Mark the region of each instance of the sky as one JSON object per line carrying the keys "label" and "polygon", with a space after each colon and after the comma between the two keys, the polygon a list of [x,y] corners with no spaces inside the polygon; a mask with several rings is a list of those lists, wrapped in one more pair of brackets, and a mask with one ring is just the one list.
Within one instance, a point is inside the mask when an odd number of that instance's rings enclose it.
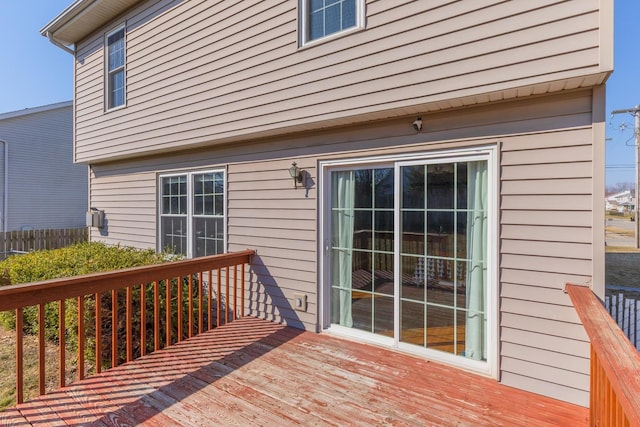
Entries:
{"label": "sky", "polygon": [[[0,0],[0,39],[5,41],[0,50],[0,113],[40,106],[72,99],[73,71],[73,56],[56,47],[40,34],[40,29],[67,7],[74,0]],[[640,103],[640,45],[636,31],[639,27],[637,21],[640,16],[640,0],[614,0],[614,72],[607,82],[607,140],[602,142],[606,145],[606,186],[635,181],[634,168],[636,150],[634,146],[634,118],[629,114],[618,114],[610,116],[610,111],[633,108]]]}

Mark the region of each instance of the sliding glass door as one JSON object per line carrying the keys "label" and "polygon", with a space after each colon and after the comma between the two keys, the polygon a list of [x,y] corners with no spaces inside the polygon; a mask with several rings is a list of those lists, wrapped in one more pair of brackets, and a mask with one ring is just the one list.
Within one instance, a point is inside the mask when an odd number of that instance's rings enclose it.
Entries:
{"label": "sliding glass door", "polygon": [[488,356],[488,295],[491,288],[488,277],[490,246],[488,235],[491,191],[488,155],[399,161],[364,167],[346,165],[327,169],[329,189],[327,217],[327,236],[330,243],[326,257],[331,325],[391,338],[394,344],[484,362]]}

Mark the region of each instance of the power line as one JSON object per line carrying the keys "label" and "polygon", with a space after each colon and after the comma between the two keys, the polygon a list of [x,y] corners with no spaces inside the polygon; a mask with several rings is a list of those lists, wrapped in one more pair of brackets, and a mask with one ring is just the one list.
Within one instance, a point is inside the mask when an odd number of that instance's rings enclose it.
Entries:
{"label": "power line", "polygon": [[611,116],[618,114],[627,113],[634,115],[634,125],[635,147],[636,147],[635,154],[635,199],[634,213],[636,218],[635,225],[635,232],[636,248],[640,248],[640,219],[638,205],[640,190],[639,192],[640,182],[640,105],[636,105],[634,108],[617,110],[611,111]]}

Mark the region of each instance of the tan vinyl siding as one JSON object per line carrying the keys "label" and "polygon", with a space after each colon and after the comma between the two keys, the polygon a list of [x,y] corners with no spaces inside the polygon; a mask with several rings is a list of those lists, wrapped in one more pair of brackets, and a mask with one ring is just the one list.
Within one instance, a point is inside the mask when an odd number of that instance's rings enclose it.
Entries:
{"label": "tan vinyl siding", "polygon": [[570,302],[563,290],[568,275],[575,276],[576,283],[590,282],[593,262],[592,229],[593,224],[592,133],[589,128],[548,135],[550,147],[518,142],[503,144],[501,195],[501,307],[502,379],[504,383],[536,392],[586,404],[584,391],[588,389],[588,339]]}
{"label": "tan vinyl siding", "polygon": [[91,228],[91,239],[97,241],[104,241],[108,243],[115,243],[140,248],[156,248],[156,234],[155,217],[157,213],[155,189],[156,185],[155,173],[147,173],[120,175],[114,175],[100,179],[96,177],[95,172],[92,168],[90,184],[91,207],[106,211],[106,224],[103,229]]}
{"label": "tan vinyl siding", "polygon": [[605,30],[600,28],[600,2],[594,0],[519,2],[488,0],[472,2],[414,2],[387,0],[366,2],[366,29],[335,40],[299,49],[297,41],[298,16],[296,1],[166,1],[146,2],[123,16],[127,23],[127,108],[104,113],[102,37],[107,26],[78,44],[76,67],[77,97],[76,158],[80,161],[94,161],[231,141],[437,110],[600,83],[606,74],[600,63],[603,54],[599,39]]}
{"label": "tan vinyl siding", "polygon": [[[583,283],[590,281],[593,267],[593,217],[592,162],[591,91],[581,91],[434,114],[424,118],[428,132],[416,133],[411,126],[411,117],[317,132],[303,133],[261,141],[247,141],[240,145],[92,165],[92,206],[106,211],[107,232],[93,231],[92,238],[142,247],[156,247],[157,173],[227,167],[228,250],[256,249],[258,254],[251,268],[251,302],[245,302],[251,314],[314,330],[319,329],[318,219],[318,162],[322,160],[432,151],[495,144],[500,148],[499,178],[498,244],[500,377],[503,383],[548,395],[566,394],[559,398],[585,404],[588,394],[588,341],[572,305],[562,290],[567,281]],[[293,160],[308,173],[309,189],[295,188],[287,170]],[[309,304],[307,312],[294,311],[292,307],[293,293],[307,294]],[[573,366],[566,376],[555,375]],[[558,129],[559,117],[566,126]]]}

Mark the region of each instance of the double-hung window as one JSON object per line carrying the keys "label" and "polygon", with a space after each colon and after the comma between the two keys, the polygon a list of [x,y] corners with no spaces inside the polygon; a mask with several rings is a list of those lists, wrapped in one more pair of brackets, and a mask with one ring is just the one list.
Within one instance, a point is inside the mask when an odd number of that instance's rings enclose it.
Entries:
{"label": "double-hung window", "polygon": [[159,213],[159,250],[184,255],[188,257],[197,257],[217,254],[225,252],[225,174],[223,170],[193,172],[180,174],[164,175],[159,177],[159,196],[160,200]]}
{"label": "double-hung window", "polygon": [[106,35],[106,105],[107,109],[113,109],[125,105],[126,97],[125,91],[126,77],[125,66],[126,60],[125,37],[125,27],[121,26]]}
{"label": "double-hung window", "polygon": [[301,0],[301,12],[302,23],[301,27],[302,35],[302,44],[304,44],[352,29],[362,26],[363,18],[364,0]]}

